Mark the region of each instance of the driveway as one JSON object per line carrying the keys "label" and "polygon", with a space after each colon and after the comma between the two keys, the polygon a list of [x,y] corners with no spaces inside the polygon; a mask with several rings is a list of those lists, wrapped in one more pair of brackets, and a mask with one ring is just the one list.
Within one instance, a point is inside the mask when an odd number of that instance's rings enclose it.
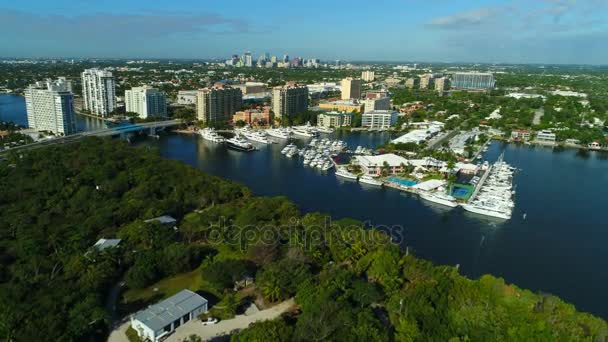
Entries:
{"label": "driveway", "polygon": [[214,325],[204,326],[200,320],[194,320],[187,323],[180,327],[170,336],[165,340],[168,342],[180,342],[192,334],[197,335],[204,340],[209,340],[215,337],[226,335],[231,333],[232,331],[246,328],[251,324],[258,321],[273,320],[289,310],[294,304],[294,300],[290,299],[268,309],[256,312],[250,315],[238,315],[232,319],[221,321]]}

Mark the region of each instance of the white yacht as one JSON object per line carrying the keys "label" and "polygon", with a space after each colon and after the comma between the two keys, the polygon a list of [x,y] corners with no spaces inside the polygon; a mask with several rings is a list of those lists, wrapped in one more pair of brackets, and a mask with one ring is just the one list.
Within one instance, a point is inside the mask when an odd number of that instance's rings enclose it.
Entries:
{"label": "white yacht", "polygon": [[316,128],[318,132],[328,134],[330,134],[334,132],[334,129],[330,128],[323,127],[321,126],[317,126]]}
{"label": "white yacht", "polygon": [[357,176],[356,175],[351,173],[347,170],[344,168],[340,168],[335,172],[336,176],[338,176],[344,178],[353,180],[357,180]]}
{"label": "white yacht", "polygon": [[201,130],[199,130],[199,133],[203,139],[209,141],[217,143],[223,143],[227,140],[226,139],[220,135],[212,128],[205,128]]}
{"label": "white yacht", "polygon": [[271,128],[266,130],[266,132],[269,136],[282,139],[287,139],[291,138],[292,134],[292,133],[291,129],[287,128]]}
{"label": "white yacht", "polygon": [[310,126],[309,122],[307,125],[297,126],[292,127],[292,132],[296,135],[307,137],[316,137],[318,136],[318,132],[316,128],[311,126]]}
{"label": "white yacht", "polygon": [[449,207],[453,208],[458,206],[458,204],[453,196],[448,195],[443,193],[435,192],[437,193],[425,192],[420,192],[419,194],[422,199]]}
{"label": "white yacht", "polygon": [[248,141],[238,134],[231,138],[226,140],[227,146],[240,151],[252,151],[255,149],[252,144],[248,142]]}
{"label": "white yacht", "polygon": [[497,162],[487,168],[487,177],[480,180],[479,188],[475,198],[473,198],[466,204],[461,205],[467,211],[482,215],[494,217],[509,220],[511,217],[514,206],[512,184],[514,169],[509,165],[503,161],[503,156],[501,155]]}
{"label": "white yacht", "polygon": [[272,144],[272,141],[269,140],[265,134],[259,131],[249,131],[243,133],[243,136],[249,140],[265,144]]}
{"label": "white yacht", "polygon": [[359,182],[370,185],[378,186],[382,186],[384,184],[380,181],[379,181],[368,175],[364,175],[359,178]]}

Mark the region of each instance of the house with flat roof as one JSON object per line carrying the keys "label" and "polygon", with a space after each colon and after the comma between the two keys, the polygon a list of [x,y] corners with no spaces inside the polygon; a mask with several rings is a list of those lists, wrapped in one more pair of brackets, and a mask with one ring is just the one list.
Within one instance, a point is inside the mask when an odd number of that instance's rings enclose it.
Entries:
{"label": "house with flat roof", "polygon": [[356,156],[353,161],[353,163],[360,166],[364,174],[376,177],[380,176],[384,168],[390,174],[396,174],[404,171],[404,166],[409,164],[407,159],[397,155],[389,153],[375,156]]}
{"label": "house with flat roof", "polygon": [[96,250],[101,251],[110,248],[116,247],[120,244],[121,240],[122,239],[110,239],[100,238],[93,246],[93,248],[98,249]]}
{"label": "house with flat roof", "polygon": [[180,326],[204,313],[208,312],[208,300],[190,290],[185,289],[174,295],[131,316],[131,326],[137,333],[140,338],[149,340],[153,342],[157,342],[167,335],[171,333]]}

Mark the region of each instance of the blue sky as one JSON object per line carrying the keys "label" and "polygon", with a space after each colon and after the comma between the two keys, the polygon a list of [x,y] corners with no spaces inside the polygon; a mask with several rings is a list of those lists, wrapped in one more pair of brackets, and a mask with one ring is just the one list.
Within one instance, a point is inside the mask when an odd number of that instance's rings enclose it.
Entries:
{"label": "blue sky", "polygon": [[97,0],[5,1],[0,6],[0,57],[98,57],[215,58],[250,50],[256,55],[267,51],[272,54],[346,60],[476,62],[608,64],[608,0],[411,0],[339,1],[335,0],[275,1],[205,0],[163,1]]}

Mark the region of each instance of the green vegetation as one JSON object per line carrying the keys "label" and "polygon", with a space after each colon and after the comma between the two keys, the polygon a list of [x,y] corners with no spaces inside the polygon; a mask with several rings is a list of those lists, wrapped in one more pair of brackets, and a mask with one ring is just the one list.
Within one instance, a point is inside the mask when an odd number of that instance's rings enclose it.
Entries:
{"label": "green vegetation", "polygon": [[0,122],[0,151],[3,147],[8,148],[14,146],[21,145],[33,142],[33,140],[30,136],[23,134],[18,131],[19,128],[12,122],[7,123],[3,122]]}
{"label": "green vegetation", "polygon": [[[101,339],[110,322],[105,300],[110,288],[124,279],[127,283],[121,309],[131,312],[185,288],[202,291],[212,302],[210,315],[224,319],[231,318],[253,299],[270,304],[294,297],[299,309],[275,321],[257,323],[233,336],[234,341],[254,340],[303,341],[335,340],[354,341],[510,341],[514,340],[557,341],[568,340],[605,341],[608,336],[608,325],[604,320],[576,311],[574,307],[553,296],[522,290],[488,274],[475,281],[461,276],[455,267],[433,265],[412,255],[404,255],[385,233],[349,219],[331,221],[328,216],[317,213],[302,215],[294,204],[284,197],[268,198],[253,197],[244,187],[202,173],[179,162],[160,159],[152,149],[130,147],[119,141],[88,138],[75,145],[42,148],[19,156],[11,155],[0,166],[0,260],[0,334],[4,339],[17,341]],[[121,237],[121,248],[95,252],[89,249],[99,237]],[[180,220],[178,229],[142,221],[163,214],[172,215]],[[255,277],[255,284],[236,290],[235,283],[247,277]]]}

